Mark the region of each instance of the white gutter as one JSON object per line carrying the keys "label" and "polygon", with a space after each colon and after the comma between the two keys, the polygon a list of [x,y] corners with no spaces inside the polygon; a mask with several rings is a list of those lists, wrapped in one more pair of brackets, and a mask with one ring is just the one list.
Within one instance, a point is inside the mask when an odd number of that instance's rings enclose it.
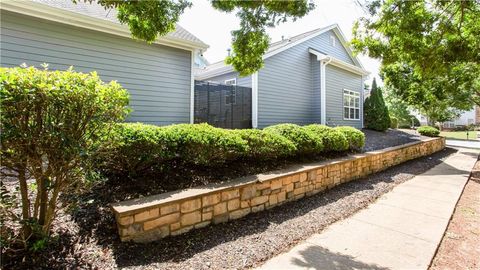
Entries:
{"label": "white gutter", "polygon": [[320,61],[320,91],[321,111],[321,124],[325,125],[326,123],[326,67],[331,61],[332,63],[332,58],[328,56],[327,56],[321,60]]}

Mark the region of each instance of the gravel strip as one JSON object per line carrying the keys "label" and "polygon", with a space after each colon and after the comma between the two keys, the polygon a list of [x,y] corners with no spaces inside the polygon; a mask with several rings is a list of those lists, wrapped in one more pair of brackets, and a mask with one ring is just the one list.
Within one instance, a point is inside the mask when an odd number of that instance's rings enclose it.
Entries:
{"label": "gravel strip", "polygon": [[366,140],[365,144],[364,151],[372,151],[400,145],[428,138],[429,137],[421,136],[416,130],[402,129],[390,129],[384,132],[380,132],[371,130],[363,129],[362,131],[366,136]]}

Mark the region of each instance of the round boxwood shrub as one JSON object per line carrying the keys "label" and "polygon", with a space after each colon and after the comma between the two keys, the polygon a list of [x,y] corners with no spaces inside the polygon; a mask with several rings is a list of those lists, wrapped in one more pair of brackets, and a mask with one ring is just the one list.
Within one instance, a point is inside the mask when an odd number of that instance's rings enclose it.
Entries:
{"label": "round boxwood shrub", "polygon": [[365,143],[365,134],[361,131],[355,128],[348,126],[340,126],[333,129],[342,132],[346,137],[349,144],[349,148],[352,150],[360,150],[364,147]]}
{"label": "round boxwood shrub", "polygon": [[245,153],[245,157],[250,159],[263,160],[267,160],[290,156],[294,155],[296,152],[296,148],[294,144],[288,139],[281,135],[266,130],[250,129],[245,129],[241,130],[235,130],[231,131],[240,135],[240,137],[246,141],[249,149]]}
{"label": "round boxwood shrub", "polygon": [[338,152],[345,151],[349,149],[349,143],[345,134],[328,126],[316,124],[313,124],[303,127],[322,139],[324,147],[324,152],[331,152],[333,151]]}
{"label": "round boxwood shrub", "polygon": [[226,129],[216,128],[205,123],[200,124],[178,124],[164,127],[166,134],[166,141],[170,151],[175,151],[178,158],[185,163],[190,163],[200,165],[212,165],[224,162],[238,158],[244,155],[248,148],[247,142],[241,138],[239,134]]}
{"label": "round boxwood shrub", "polygon": [[436,128],[429,126],[422,126],[418,128],[417,131],[422,135],[430,137],[437,137],[439,135],[440,131]]}
{"label": "round boxwood shrub", "polygon": [[324,148],[323,143],[320,137],[314,133],[307,129],[298,125],[294,124],[279,124],[277,125],[271,126],[264,129],[265,131],[275,133],[285,137],[291,141],[295,145],[296,149],[296,154],[301,155],[306,155],[317,154],[322,152]]}

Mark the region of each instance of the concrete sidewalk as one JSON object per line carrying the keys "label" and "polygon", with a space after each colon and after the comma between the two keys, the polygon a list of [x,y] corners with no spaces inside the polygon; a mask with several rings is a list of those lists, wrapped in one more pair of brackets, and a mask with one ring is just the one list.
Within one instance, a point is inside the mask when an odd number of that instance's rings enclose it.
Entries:
{"label": "concrete sidewalk", "polygon": [[457,153],[449,157],[442,163],[422,174],[396,187],[390,192],[379,198],[375,203],[346,219],[333,224],[321,233],[311,237],[288,252],[273,258],[258,269],[333,269],[337,270],[358,269],[427,269],[443,236],[458,199],[468,178],[470,171],[477,160],[478,150],[466,149],[460,149]]}

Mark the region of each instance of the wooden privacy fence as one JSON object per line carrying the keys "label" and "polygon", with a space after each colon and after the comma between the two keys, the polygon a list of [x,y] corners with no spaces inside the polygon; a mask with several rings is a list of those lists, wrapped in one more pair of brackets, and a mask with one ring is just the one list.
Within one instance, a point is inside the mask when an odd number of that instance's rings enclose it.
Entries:
{"label": "wooden privacy fence", "polygon": [[252,127],[252,93],[252,89],[248,87],[244,87],[233,85],[225,85],[216,83],[200,81],[195,81],[194,96],[194,123],[207,123],[217,127],[233,129],[243,129]]}

